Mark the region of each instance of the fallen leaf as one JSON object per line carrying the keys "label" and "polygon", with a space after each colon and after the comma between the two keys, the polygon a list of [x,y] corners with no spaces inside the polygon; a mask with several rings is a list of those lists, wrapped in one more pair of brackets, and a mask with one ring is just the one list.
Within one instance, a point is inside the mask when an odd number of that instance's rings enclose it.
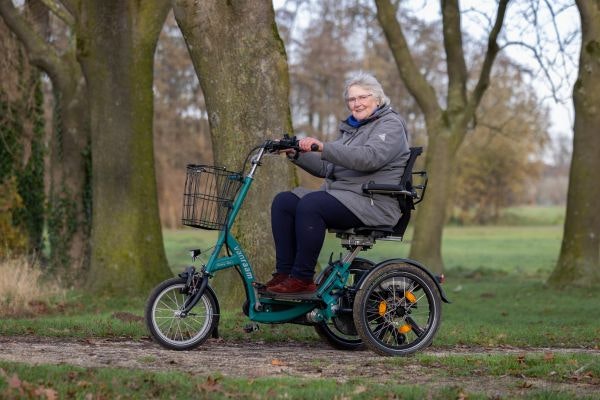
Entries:
{"label": "fallen leaf", "polygon": [[285,366],[285,363],[282,361],[278,359],[272,359],[271,361],[271,365],[278,366]]}
{"label": "fallen leaf", "polygon": [[44,398],[48,400],[54,400],[58,399],[58,394],[56,390],[49,388],[40,387],[36,389],[34,393],[36,396]]}
{"label": "fallen leaf", "polygon": [[525,388],[527,389],[532,387],[533,385],[532,383],[527,381],[523,381],[520,386],[521,388]]}
{"label": "fallen leaf", "polygon": [[553,361],[554,359],[554,353],[549,352],[545,352],[547,353],[544,353],[544,360],[547,361]]}
{"label": "fallen leaf", "polygon": [[208,392],[212,392],[221,391],[221,386],[218,382],[218,378],[213,378],[209,376],[206,381],[202,384],[200,384],[197,386],[200,390]]}
{"label": "fallen leaf", "polygon": [[21,388],[22,384],[22,383],[17,374],[13,374],[8,380],[8,384],[10,388],[12,388],[16,389]]}
{"label": "fallen leaf", "polygon": [[363,393],[367,391],[367,388],[364,386],[360,385],[356,387],[354,391],[354,394],[358,394]]}

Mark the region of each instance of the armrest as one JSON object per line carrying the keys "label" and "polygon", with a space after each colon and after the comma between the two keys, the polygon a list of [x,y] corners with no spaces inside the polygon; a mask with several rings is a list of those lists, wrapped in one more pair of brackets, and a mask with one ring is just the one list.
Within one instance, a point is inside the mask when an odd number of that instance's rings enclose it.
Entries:
{"label": "armrest", "polygon": [[401,185],[385,184],[378,184],[374,182],[370,182],[362,185],[362,189],[363,193],[370,194],[379,194],[391,196],[409,196],[416,199],[416,193],[410,191]]}

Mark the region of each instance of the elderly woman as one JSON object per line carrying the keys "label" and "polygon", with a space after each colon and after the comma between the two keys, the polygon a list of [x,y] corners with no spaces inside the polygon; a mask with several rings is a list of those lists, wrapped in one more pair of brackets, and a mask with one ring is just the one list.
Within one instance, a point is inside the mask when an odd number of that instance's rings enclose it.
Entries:
{"label": "elderly woman", "polygon": [[[266,286],[269,292],[302,294],[315,292],[316,288],[313,278],[318,257],[328,228],[345,229],[362,226],[394,226],[402,215],[397,200],[388,196],[376,195],[372,197],[362,193],[362,184],[370,182],[396,184],[400,181],[410,153],[405,123],[398,113],[392,109],[380,83],[371,75],[361,72],[346,81],[344,96],[351,115],[341,122],[339,128],[340,136],[336,141],[324,143],[311,137],[301,139],[299,145],[301,151],[297,158],[288,153],[288,157],[297,165],[313,175],[325,178],[323,185],[316,192],[301,188],[277,194],[272,203],[272,229],[276,251],[276,271]],[[319,151],[311,152],[311,146],[316,145]]]}

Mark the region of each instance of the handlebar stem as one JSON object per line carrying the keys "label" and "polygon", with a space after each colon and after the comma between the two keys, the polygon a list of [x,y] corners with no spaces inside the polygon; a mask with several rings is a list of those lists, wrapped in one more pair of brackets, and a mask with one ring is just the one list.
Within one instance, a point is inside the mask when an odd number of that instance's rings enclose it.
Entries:
{"label": "handlebar stem", "polygon": [[258,154],[253,157],[251,162],[252,166],[247,176],[252,179],[253,179],[257,168],[260,164],[260,162],[263,156],[265,151],[265,147],[261,147],[258,153]]}

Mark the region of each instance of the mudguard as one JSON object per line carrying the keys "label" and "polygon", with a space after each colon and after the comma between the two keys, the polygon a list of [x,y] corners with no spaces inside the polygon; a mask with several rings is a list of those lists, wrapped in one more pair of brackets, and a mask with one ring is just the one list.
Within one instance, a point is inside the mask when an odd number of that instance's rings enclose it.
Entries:
{"label": "mudguard", "polygon": [[[212,338],[218,338],[218,326],[220,318],[220,306],[215,291],[208,284],[209,277],[205,274],[202,278],[203,280],[201,286],[199,290],[194,296],[189,304],[185,307],[184,311],[188,312],[196,305],[203,295],[205,291],[209,291],[213,298],[215,302],[216,312],[216,319],[215,326],[212,332]],[[179,274],[180,278],[186,279],[188,285],[189,283],[188,279],[195,273],[195,269],[193,266],[187,268],[183,273]]]}
{"label": "mudguard", "polygon": [[360,281],[357,285],[359,290],[363,288],[364,282],[366,277],[377,270],[386,266],[390,264],[397,263],[405,263],[411,265],[420,269],[426,273],[434,282],[440,294],[441,299],[446,303],[452,303],[446,296],[437,278],[423,265],[416,261],[410,259],[400,258],[390,259],[381,262],[377,264],[366,274],[362,277]]}

